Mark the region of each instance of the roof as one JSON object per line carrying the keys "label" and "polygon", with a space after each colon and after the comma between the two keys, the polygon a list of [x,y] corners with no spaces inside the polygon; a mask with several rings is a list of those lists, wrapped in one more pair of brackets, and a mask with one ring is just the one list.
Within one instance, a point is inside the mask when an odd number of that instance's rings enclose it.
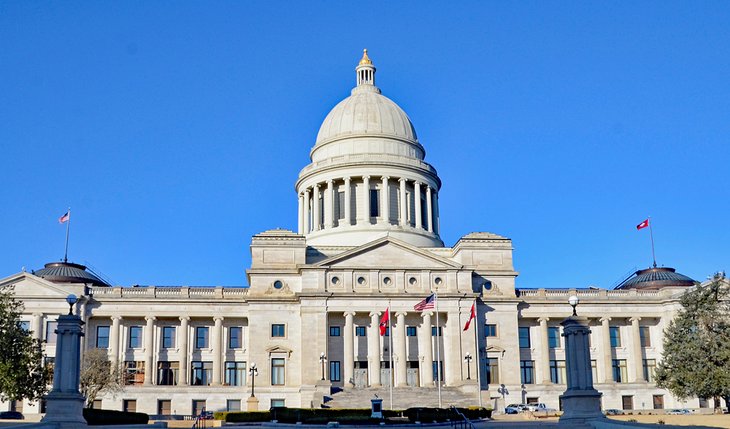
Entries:
{"label": "roof", "polygon": [[106,282],[100,279],[99,277],[88,271],[84,265],[67,262],[53,262],[45,264],[44,268],[33,272],[34,275],[45,279],[55,283],[83,283],[95,286],[110,286]]}
{"label": "roof", "polygon": [[687,287],[696,285],[698,282],[685,275],[676,272],[674,268],[664,267],[651,267],[651,268],[639,270],[630,278],[621,283],[616,289],[660,289],[666,287]]}

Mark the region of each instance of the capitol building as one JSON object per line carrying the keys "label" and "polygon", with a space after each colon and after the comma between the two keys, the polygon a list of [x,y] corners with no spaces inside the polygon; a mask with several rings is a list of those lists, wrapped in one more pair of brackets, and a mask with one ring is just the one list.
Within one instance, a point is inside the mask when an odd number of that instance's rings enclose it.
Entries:
{"label": "capitol building", "polygon": [[[82,348],[106,350],[110,360],[124,366],[126,388],[121,393],[97,398],[94,407],[142,412],[155,415],[196,413],[202,410],[268,409],[272,406],[307,407],[369,407],[369,399],[378,394],[388,409],[391,390],[395,408],[424,405],[476,405],[501,408],[510,403],[542,402],[555,409],[566,386],[565,351],[560,322],[573,312],[567,298],[578,296],[578,313],[590,320],[590,359],[595,387],[601,392],[603,409],[641,410],[708,406],[708,402],[697,398],[681,401],[654,385],[654,369],[661,358],[663,332],[679,308],[679,295],[698,283],[671,268],[653,267],[639,271],[614,289],[519,289],[511,239],[491,232],[469,232],[447,247],[440,237],[440,223],[459,219],[440,219],[439,200],[442,184],[436,169],[426,159],[426,150],[407,114],[376,87],[376,69],[366,52],[355,69],[356,83],[350,94],[326,115],[310,152],[311,163],[302,169],[295,184],[298,202],[297,231],[273,229],[252,236],[250,247],[252,262],[246,273],[249,287],[170,287],[110,285],[82,265],[56,261],[32,272],[22,272],[0,279],[0,285],[13,285],[17,298],[25,303],[23,322],[35,337],[45,340],[49,365],[54,361],[56,317],[67,312],[66,296],[72,293],[81,298],[75,308],[86,324]],[[27,401],[0,404],[0,409],[16,409],[27,415],[43,413],[45,404]],[[433,293],[434,306],[417,311],[413,307]]]}

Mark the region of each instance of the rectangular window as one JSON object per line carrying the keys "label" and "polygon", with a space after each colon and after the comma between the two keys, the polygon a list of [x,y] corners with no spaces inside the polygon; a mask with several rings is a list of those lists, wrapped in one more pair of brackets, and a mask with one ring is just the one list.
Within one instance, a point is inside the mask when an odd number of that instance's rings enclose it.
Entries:
{"label": "rectangular window", "polygon": [[330,326],[330,330],[329,335],[333,337],[339,337],[341,334],[341,328],[338,326]]}
{"label": "rectangular window", "polygon": [[417,335],[417,328],[414,326],[407,326],[406,329],[406,335],[409,337],[416,337]]}
{"label": "rectangular window", "polygon": [[336,220],[344,219],[345,215],[345,195],[344,191],[340,191],[335,194],[334,208]]}
{"label": "rectangular window", "polygon": [[53,383],[53,378],[55,366],[55,357],[44,357],[44,366],[50,375],[49,384]]}
{"label": "rectangular window", "polygon": [[241,411],[241,400],[227,400],[226,405],[226,410],[229,412],[234,412]]}
{"label": "rectangular window", "polygon": [[626,396],[622,396],[622,406],[623,410],[633,410],[633,396],[628,396],[627,394]]}
{"label": "rectangular window", "polygon": [[[432,327],[432,336],[437,336],[437,327],[433,326]],[[443,332],[442,327],[438,327],[438,336],[442,336],[443,334]]]}
{"label": "rectangular window", "polygon": [[273,408],[278,408],[285,407],[285,399],[271,399],[270,402],[270,407]]}
{"label": "rectangular window", "polygon": [[566,384],[567,380],[566,375],[566,365],[565,360],[550,360],[550,374],[551,382],[557,384]]}
{"label": "rectangular window", "polygon": [[627,367],[625,359],[612,359],[613,381],[620,383],[624,383],[628,381],[627,376]]}
{"label": "rectangular window", "polygon": [[519,340],[519,347],[522,348],[530,348],[530,331],[529,327],[520,327],[518,328]]}
{"label": "rectangular window", "polygon": [[97,326],[96,333],[96,348],[100,348],[105,349],[109,347],[109,338],[110,326]]}
{"label": "rectangular window", "polygon": [[164,326],[162,329],[162,347],[167,349],[175,347],[175,336],[176,328],[172,326]]}
{"label": "rectangular window", "polygon": [[210,385],[212,378],[212,362],[208,361],[191,361],[191,385]]}
{"label": "rectangular window", "polygon": [[485,337],[497,337],[497,325],[495,324],[485,324]]}
{"label": "rectangular window", "polygon": [[664,402],[663,395],[653,395],[652,400],[653,398],[653,409],[664,409]]}
{"label": "rectangular window", "polygon": [[357,326],[355,329],[355,335],[361,337],[365,337],[366,335],[366,327],[364,326]]}
{"label": "rectangular window", "polygon": [[285,385],[285,358],[271,358],[271,385]]}
{"label": "rectangular window", "polygon": [[611,327],[609,328],[610,336],[610,341],[611,347],[621,347],[621,340],[619,327]]}
{"label": "rectangular window", "polygon": [[128,348],[141,348],[142,342],[142,326],[131,326],[129,332],[129,337]]}
{"label": "rectangular window", "polygon": [[561,346],[560,335],[560,331],[559,327],[549,327],[548,330],[548,344],[550,348],[558,348]]}
{"label": "rectangular window", "polygon": [[380,195],[379,190],[374,189],[370,189],[370,217],[379,217],[379,207]]}
{"label": "rectangular window", "polygon": [[648,326],[640,326],[639,330],[640,334],[640,339],[641,347],[651,347],[650,327]]}
{"label": "rectangular window", "polygon": [[164,400],[158,400],[158,402],[157,411],[158,415],[171,415],[171,400],[166,400],[162,399]]}
{"label": "rectangular window", "polygon": [[46,323],[46,334],[45,338],[47,343],[50,344],[55,344],[56,342],[56,337],[57,321],[50,321]]}
{"label": "rectangular window", "polygon": [[145,369],[145,361],[124,361],[125,377],[125,385],[141,385],[144,383]]}
{"label": "rectangular window", "polygon": [[192,400],[192,408],[193,416],[200,416],[202,413],[206,408],[206,400]]}
{"label": "rectangular window", "polygon": [[238,349],[242,348],[242,327],[228,327],[228,349]]}
{"label": "rectangular window", "polygon": [[123,400],[123,411],[126,412],[136,412],[136,400],[126,399],[127,400]]}
{"label": "rectangular window", "polygon": [[20,328],[27,332],[30,331],[30,322],[28,321],[20,321]]}
{"label": "rectangular window", "polygon": [[520,360],[521,378],[521,384],[534,384],[534,361],[530,360]]}
{"label": "rectangular window", "polygon": [[285,337],[285,325],[283,324],[272,324],[271,327],[271,337]]}
{"label": "rectangular window", "polygon": [[231,386],[241,386],[245,385],[246,377],[246,362],[238,361],[226,361],[225,364],[225,384]]}
{"label": "rectangular window", "polygon": [[179,378],[179,362],[175,361],[158,361],[157,380],[157,385],[177,385]]}
{"label": "rectangular window", "polygon": [[196,337],[195,342],[195,347],[198,349],[205,349],[209,347],[209,327],[196,327],[195,330]]}
{"label": "rectangular window", "polygon": [[499,369],[498,358],[487,358],[486,378],[488,384],[499,384]]}
{"label": "rectangular window", "polygon": [[644,380],[651,383],[655,382],[656,359],[643,359],[643,370]]}
{"label": "rectangular window", "polygon": [[337,382],[341,381],[341,368],[340,361],[330,361],[330,381],[333,382]]}

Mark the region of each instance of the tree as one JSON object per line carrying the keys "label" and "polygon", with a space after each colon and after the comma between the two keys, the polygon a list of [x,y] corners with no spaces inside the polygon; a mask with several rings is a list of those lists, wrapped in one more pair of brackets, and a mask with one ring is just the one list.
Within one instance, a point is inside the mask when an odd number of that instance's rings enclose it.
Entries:
{"label": "tree", "polygon": [[40,399],[45,393],[51,376],[44,366],[43,344],[41,340],[33,338],[31,333],[22,326],[20,317],[24,308],[23,303],[15,299],[13,286],[0,287],[0,401],[25,399],[34,400]]}
{"label": "tree", "polygon": [[730,405],[730,307],[728,299],[730,298],[730,285],[723,275],[716,275],[711,282],[703,286],[698,286],[686,292],[680,299],[682,308],[665,331],[662,359],[656,370],[657,386],[667,389],[680,399],[691,397],[709,398],[722,397]]}
{"label": "tree", "polygon": [[107,351],[103,349],[90,349],[84,353],[80,377],[80,391],[86,398],[86,407],[91,408],[95,399],[102,394],[110,394],[114,395],[124,390],[123,375],[123,370],[121,364],[112,364],[108,358]]}

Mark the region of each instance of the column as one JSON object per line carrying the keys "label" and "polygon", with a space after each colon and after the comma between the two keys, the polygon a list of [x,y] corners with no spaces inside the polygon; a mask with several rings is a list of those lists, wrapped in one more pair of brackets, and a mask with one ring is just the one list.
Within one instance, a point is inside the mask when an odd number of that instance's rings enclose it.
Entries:
{"label": "column", "polygon": [[421,213],[422,209],[421,204],[421,197],[420,199],[421,193],[420,189],[421,183],[416,181],[414,184],[414,189],[415,223],[415,228],[422,229],[423,226]]}
{"label": "column", "polygon": [[120,343],[121,323],[122,316],[111,316],[112,323],[109,341],[112,365],[116,365],[120,360]]}
{"label": "column", "polygon": [[309,234],[311,226],[310,225],[310,216],[311,211],[310,202],[310,193],[309,189],[306,189],[304,195],[304,207],[303,230],[302,234]]}
{"label": "column", "polygon": [[381,387],[380,376],[380,346],[379,323],[379,312],[371,312],[370,315],[371,321],[368,334],[368,359],[369,377],[370,387]]}
{"label": "column", "polygon": [[603,374],[602,383],[609,383],[613,382],[612,369],[612,353],[610,339],[610,330],[609,323],[611,319],[610,317],[602,317],[600,321],[602,325],[601,329],[602,333],[601,361],[603,368]]}
{"label": "column", "polygon": [[429,312],[424,312],[422,315],[422,324],[419,337],[419,353],[422,359],[419,371],[421,374],[422,385],[425,386],[430,387],[434,385],[433,371],[433,349],[432,334],[431,317],[433,313]]}
{"label": "column", "polygon": [[344,365],[343,372],[344,378],[343,380],[346,386],[350,385],[354,385],[354,331],[353,318],[355,314],[354,312],[344,312],[345,319],[345,323],[343,335],[344,349]]}
{"label": "column", "polygon": [[643,356],[640,337],[640,327],[639,323],[641,318],[637,316],[630,318],[631,326],[631,345],[632,347],[631,354],[633,362],[634,373],[631,381],[638,382],[645,382],[643,372]]}
{"label": "column", "polygon": [[153,316],[146,316],[145,319],[147,323],[145,330],[145,364],[144,385],[153,385],[153,375],[156,371],[153,369],[154,357],[154,336],[155,322],[156,318]]}
{"label": "column", "polygon": [[440,218],[438,198],[438,192],[434,191],[433,194],[433,224],[434,224],[432,229],[436,234],[440,234]]}
{"label": "column", "polygon": [[406,179],[400,177],[399,181],[400,187],[400,218],[399,225],[404,226],[407,224],[407,207],[406,184]]}
{"label": "column", "polygon": [[33,338],[39,340],[43,339],[43,313],[33,313],[33,324],[32,328],[33,334],[32,333]]}
{"label": "column", "polygon": [[428,232],[433,232],[433,221],[432,198],[432,192],[431,187],[427,185],[426,188],[426,193],[427,215],[427,227]]}
{"label": "column", "polygon": [[370,176],[363,176],[363,201],[362,208],[363,206],[362,215],[362,220],[363,224],[370,224],[370,213],[371,209],[370,204]]}
{"label": "column", "polygon": [[381,201],[380,220],[385,223],[389,222],[390,215],[389,192],[389,188],[388,184],[389,178],[388,176],[383,176],[382,178]]}
{"label": "column", "polygon": [[214,326],[212,338],[213,364],[213,376],[212,385],[221,385],[222,376],[222,351],[223,329],[223,316],[214,316]]}
{"label": "column", "polygon": [[344,205],[345,203],[344,212],[344,225],[351,225],[351,221],[352,217],[351,212],[351,178],[347,176],[344,180]]}
{"label": "column", "polygon": [[311,230],[316,231],[320,229],[320,215],[319,211],[320,207],[319,202],[319,186],[318,184],[313,187],[313,202],[312,200],[313,208],[313,222],[312,220],[313,226]]}
{"label": "column", "polygon": [[180,325],[178,334],[179,356],[180,356],[179,363],[179,378],[178,385],[188,385],[190,377],[189,363],[188,338],[188,334],[190,317],[186,316],[180,316]]}
{"label": "column", "polygon": [[302,234],[303,232],[304,214],[303,194],[300,193],[298,196],[298,234]]}
{"label": "column", "polygon": [[549,358],[548,324],[549,318],[545,317],[538,318],[539,324],[540,337],[541,341],[540,345],[538,366],[540,375],[540,383],[547,384],[551,383],[550,373]]}
{"label": "column", "polygon": [[397,323],[395,331],[394,342],[395,342],[394,346],[397,358],[396,374],[396,387],[403,387],[407,386],[407,359],[406,344],[407,340],[406,335],[406,330],[405,317],[407,313],[403,312],[399,312],[395,314]]}
{"label": "column", "polygon": [[463,360],[460,349],[460,333],[461,331],[459,313],[455,311],[449,311],[447,314],[447,322],[443,329],[443,341],[444,345],[441,359],[443,363],[443,378],[442,382],[449,386],[456,384],[462,377],[462,364]]}
{"label": "column", "polygon": [[332,228],[333,224],[334,214],[334,195],[333,180],[327,180],[327,190],[324,196],[324,228],[328,229]]}

